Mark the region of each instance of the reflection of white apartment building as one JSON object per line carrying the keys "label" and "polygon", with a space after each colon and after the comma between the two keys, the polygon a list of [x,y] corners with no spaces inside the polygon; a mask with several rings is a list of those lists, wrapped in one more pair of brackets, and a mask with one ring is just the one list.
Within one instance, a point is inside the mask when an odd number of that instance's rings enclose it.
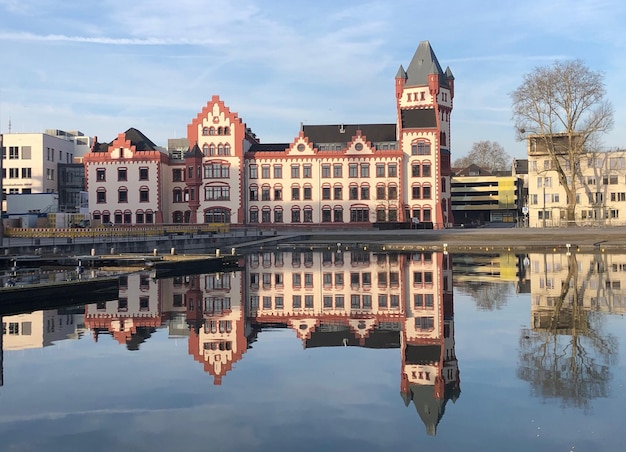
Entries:
{"label": "reflection of white apartment building", "polygon": [[12,350],[17,350],[46,347],[57,341],[68,339],[75,339],[78,337],[77,330],[82,324],[82,315],[72,314],[59,314],[57,310],[49,310],[23,314],[11,315],[2,317],[3,335],[3,348],[5,351]]}
{"label": "reflection of white apartment building", "polygon": [[621,254],[610,254],[599,252],[592,254],[564,253],[546,254],[530,254],[528,258],[530,262],[530,269],[533,327],[539,327],[542,323],[542,318],[558,309],[571,310],[576,307],[589,312],[595,311],[623,315],[626,311],[626,256]]}

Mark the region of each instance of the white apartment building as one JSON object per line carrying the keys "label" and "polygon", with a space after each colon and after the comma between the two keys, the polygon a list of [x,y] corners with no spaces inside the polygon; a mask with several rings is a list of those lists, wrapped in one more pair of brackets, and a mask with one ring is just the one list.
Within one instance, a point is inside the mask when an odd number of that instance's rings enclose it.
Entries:
{"label": "white apartment building", "polygon": [[[589,152],[581,155],[577,163],[579,172],[577,180],[575,219],[577,225],[619,225],[626,224],[626,151],[618,150],[606,152]],[[561,184],[551,156],[529,137],[527,141],[528,148],[528,226],[533,227],[557,227],[566,225],[566,215],[567,199],[566,192]],[[566,172],[569,171],[569,164],[563,158],[562,165]]]}
{"label": "white apartment building", "polygon": [[[75,163],[76,159],[82,157],[89,149],[90,138],[77,131],[68,132],[50,129],[43,133],[11,133],[3,134],[2,153],[2,195],[18,194],[59,193],[59,164],[66,164]],[[6,206],[4,200],[2,210],[6,212]]]}

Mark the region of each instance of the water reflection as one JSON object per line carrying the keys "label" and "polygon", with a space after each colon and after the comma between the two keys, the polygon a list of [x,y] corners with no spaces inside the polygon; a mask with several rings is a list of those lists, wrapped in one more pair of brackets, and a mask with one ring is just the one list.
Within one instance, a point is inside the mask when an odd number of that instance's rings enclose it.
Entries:
{"label": "water reflection", "polygon": [[[248,255],[242,271],[216,274],[190,275],[167,279],[153,279],[147,271],[121,277],[118,300],[91,304],[75,309],[60,309],[3,317],[2,351],[46,346],[63,339],[93,338],[96,343],[112,339],[129,350],[137,351],[165,325],[170,338],[184,338],[188,346],[183,349],[208,374],[215,385],[226,385],[239,370],[236,365],[249,355],[255,342],[263,340],[268,330],[284,329],[306,349],[353,347],[398,350],[398,404],[412,405],[429,435],[436,435],[449,400],[455,401],[460,395],[459,365],[456,358],[453,286],[453,264],[455,286],[474,300],[479,316],[466,321],[466,332],[473,320],[507,309],[513,292],[530,292],[530,325],[514,332],[515,345],[519,334],[519,347],[510,354],[518,359],[510,368],[542,400],[558,400],[563,406],[587,409],[595,398],[610,396],[611,366],[617,359],[617,339],[606,329],[606,314],[624,314],[626,297],[620,288],[626,272],[626,256],[605,254],[533,254],[526,256],[452,256],[441,253],[391,254],[333,249],[317,253],[306,249],[275,251]],[[0,387],[7,361],[0,352]],[[478,337],[482,331],[472,331]]]}
{"label": "water reflection", "polygon": [[548,255],[532,254],[528,256],[532,287],[531,328],[521,329],[518,377],[530,383],[534,393],[544,398],[560,400],[563,405],[587,409],[592,399],[608,396],[611,377],[610,366],[615,363],[618,351],[616,338],[604,331],[605,314],[625,314],[626,298],[620,287],[626,275],[626,257],[622,255],[565,253]]}

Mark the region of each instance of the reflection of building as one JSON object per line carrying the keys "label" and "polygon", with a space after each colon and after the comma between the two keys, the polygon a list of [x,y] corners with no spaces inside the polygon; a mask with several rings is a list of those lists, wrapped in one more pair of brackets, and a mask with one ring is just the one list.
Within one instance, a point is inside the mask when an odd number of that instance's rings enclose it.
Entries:
{"label": "reflection of building", "polygon": [[[615,314],[626,314],[626,256],[621,254],[607,254],[599,252],[594,254],[529,254],[532,306],[533,328],[544,328],[551,320],[557,307],[562,313],[560,320],[565,323],[573,321],[566,313],[572,311],[574,306],[588,312],[597,311]],[[567,330],[569,326],[561,325]]]}
{"label": "reflection of building", "polygon": [[285,326],[293,329],[305,347],[336,346],[358,346],[376,348],[402,348],[401,394],[407,405],[412,401],[425,424],[428,434],[435,434],[447,401],[455,398],[460,394],[458,368],[454,348],[451,256],[428,252],[410,255],[388,254],[376,254],[366,251],[344,251],[335,249],[319,253],[300,250],[289,252],[268,252],[249,256],[246,268],[246,278],[248,318],[253,325]]}
{"label": "reflection of building", "polygon": [[49,310],[45,311],[37,311],[32,313],[4,316],[2,321],[3,331],[3,346],[4,350],[17,350],[46,347],[57,341],[67,339],[74,339],[78,337],[78,329],[82,323],[82,315],[78,314],[62,314],[57,310]]}
{"label": "reflection of building", "polygon": [[103,302],[87,305],[85,309],[85,326],[91,330],[96,341],[100,333],[109,333],[121,344],[126,344],[130,350],[136,350],[162,323],[160,308],[160,294],[158,281],[152,280],[148,271],[120,276],[119,281],[120,287],[118,300],[111,302]]}
{"label": "reflection of building", "polygon": [[242,302],[243,276],[242,272],[198,275],[191,278],[186,298],[188,307],[188,319],[191,329],[189,340],[189,353],[198,361],[203,363],[205,371],[214,376],[215,385],[221,384],[223,376],[232,369],[233,364],[241,359],[247,348],[244,311]]}

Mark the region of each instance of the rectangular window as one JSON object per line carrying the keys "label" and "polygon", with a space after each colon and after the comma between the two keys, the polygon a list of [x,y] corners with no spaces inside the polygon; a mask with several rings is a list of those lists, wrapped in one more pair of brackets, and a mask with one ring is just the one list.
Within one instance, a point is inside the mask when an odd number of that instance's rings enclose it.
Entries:
{"label": "rectangular window", "polygon": [[334,187],[333,191],[334,196],[334,200],[342,200],[342,187],[338,186],[340,187]]}
{"label": "rectangular window", "polygon": [[312,188],[310,187],[304,187],[303,190],[303,199],[306,200],[311,200],[312,198]]}
{"label": "rectangular window", "polygon": [[249,175],[250,179],[257,179],[258,177],[258,166],[254,164],[249,166]]}
{"label": "rectangular window", "polygon": [[322,190],[322,199],[325,200],[330,200],[331,198],[331,188],[329,187],[323,187]]}
{"label": "rectangular window", "polygon": [[367,163],[363,163],[360,165],[361,177],[362,178],[368,178],[370,177],[369,164]]}
{"label": "rectangular window", "polygon": [[147,168],[139,168],[139,180],[148,180],[149,178],[149,169]]}
{"label": "rectangular window", "polygon": [[99,167],[96,171],[96,180],[99,181],[106,181],[106,169],[100,168]]}
{"label": "rectangular window", "polygon": [[125,168],[118,168],[118,181],[127,181],[127,169]]}
{"label": "rectangular window", "polygon": [[383,163],[377,163],[376,166],[376,177],[385,177],[386,172],[385,171],[385,164]]}
{"label": "rectangular window", "polygon": [[358,176],[358,165],[355,163],[350,163],[349,166],[349,177],[352,178],[357,178]]}
{"label": "rectangular window", "polygon": [[261,169],[262,171],[261,177],[264,179],[269,179],[270,177],[270,166],[268,165],[262,165]]}
{"label": "rectangular window", "polygon": [[293,295],[292,298],[293,309],[301,309],[302,306],[301,295]]}
{"label": "rectangular window", "polygon": [[22,155],[22,160],[30,160],[31,158],[31,146],[23,146],[21,147]]}
{"label": "rectangular window", "polygon": [[352,200],[357,200],[358,198],[358,187],[354,186],[350,186],[352,187],[349,187],[349,199]]}
{"label": "rectangular window", "polygon": [[386,198],[386,187],[384,186],[380,186],[376,187],[376,199],[379,200],[385,200]]}
{"label": "rectangular window", "polygon": [[322,164],[321,169],[321,177],[324,178],[330,178],[331,176],[331,171],[330,164]]}
{"label": "rectangular window", "polygon": [[299,178],[300,176],[300,165],[298,164],[295,164],[291,165],[291,177],[294,178]]}
{"label": "rectangular window", "polygon": [[22,178],[26,179],[31,178],[32,178],[32,169],[30,168],[22,168]]}
{"label": "rectangular window", "polygon": [[274,165],[273,169],[274,171],[274,178],[277,179],[281,179],[282,177],[282,165]]}
{"label": "rectangular window", "polygon": [[422,176],[425,177],[431,177],[431,165],[429,164],[423,164],[422,167]]}
{"label": "rectangular window", "polygon": [[397,177],[397,165],[394,163],[388,165],[388,176],[391,177]]}
{"label": "rectangular window", "polygon": [[312,165],[310,164],[304,164],[303,167],[303,177],[306,178],[312,178]]}
{"label": "rectangular window", "polygon": [[364,200],[369,200],[370,198],[369,190],[369,186],[362,186],[361,189],[361,199]]}
{"label": "rectangular window", "polygon": [[341,178],[342,176],[342,164],[334,164],[333,167],[333,177],[336,178]]}
{"label": "rectangular window", "polygon": [[15,146],[10,146],[9,149],[9,159],[19,159],[19,147]]}
{"label": "rectangular window", "polygon": [[292,195],[291,196],[292,200],[299,200],[300,198],[300,188],[298,187],[292,187],[291,191]]}
{"label": "rectangular window", "polygon": [[314,300],[313,295],[305,295],[305,308],[307,309],[311,309],[315,306],[313,304]]}

